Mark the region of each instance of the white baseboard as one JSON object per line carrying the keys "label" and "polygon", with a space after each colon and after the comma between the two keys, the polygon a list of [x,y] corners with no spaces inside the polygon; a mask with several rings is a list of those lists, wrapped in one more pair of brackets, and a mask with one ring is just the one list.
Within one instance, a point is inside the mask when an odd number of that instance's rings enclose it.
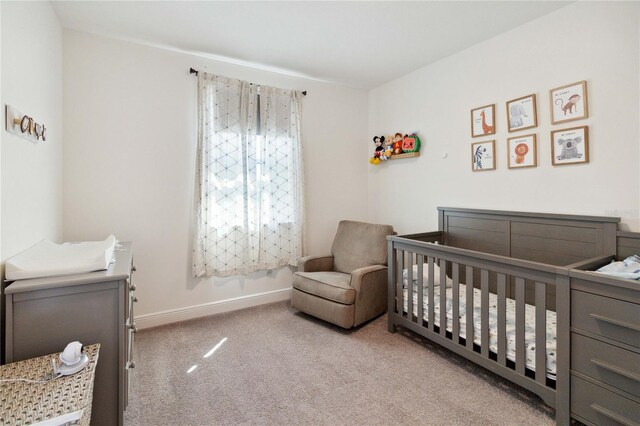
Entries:
{"label": "white baseboard", "polygon": [[291,288],[277,290],[213,302],[192,306],[137,316],[135,318],[135,322],[138,329],[148,328],[187,320],[241,309],[280,301],[289,300],[291,296]]}

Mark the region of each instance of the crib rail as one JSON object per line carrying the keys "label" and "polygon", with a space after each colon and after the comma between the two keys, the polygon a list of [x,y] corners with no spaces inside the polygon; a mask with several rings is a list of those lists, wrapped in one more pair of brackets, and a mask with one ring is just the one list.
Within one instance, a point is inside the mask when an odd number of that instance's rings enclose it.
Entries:
{"label": "crib rail", "polygon": [[[569,357],[569,286],[567,270],[549,265],[435,244],[438,239],[437,233],[388,237],[389,331],[394,332],[397,325],[408,328],[540,395],[551,408],[556,406],[556,387],[568,387]],[[555,286],[556,332],[556,380],[550,380],[547,376],[546,359],[547,331],[548,286]],[[535,368],[526,368],[525,319],[526,310],[525,297],[527,285],[532,287],[535,301]],[[510,361],[507,356],[507,299],[515,303],[515,361]],[[497,297],[497,350],[490,350],[490,297],[492,293]],[[473,343],[478,337],[474,328],[474,287],[480,291],[480,345]],[[447,280],[451,280],[451,325],[447,331]],[[460,318],[460,296],[464,299],[466,307],[466,322],[463,339]],[[439,321],[436,325],[435,293],[436,279],[439,284]],[[406,284],[407,306],[405,311],[403,270],[407,271]],[[424,268],[427,268],[428,283],[424,283]],[[465,284],[465,294],[460,295],[460,284]],[[418,265],[415,285],[413,265]],[[423,302],[426,298],[428,309],[425,316]],[[418,306],[414,308],[414,284]],[[440,274],[435,276],[436,264]]]}

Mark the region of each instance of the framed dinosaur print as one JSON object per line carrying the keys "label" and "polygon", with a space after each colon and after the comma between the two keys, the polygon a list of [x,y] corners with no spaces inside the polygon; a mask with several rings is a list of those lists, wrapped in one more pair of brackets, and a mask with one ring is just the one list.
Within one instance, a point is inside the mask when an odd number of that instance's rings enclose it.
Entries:
{"label": "framed dinosaur print", "polygon": [[483,142],[476,142],[471,144],[472,171],[483,171],[494,170],[496,169],[495,140]]}
{"label": "framed dinosaur print", "polygon": [[495,122],[495,104],[491,104],[474,109],[471,110],[471,137],[477,137],[491,135],[496,133]]}
{"label": "framed dinosaur print", "polygon": [[511,100],[506,103],[508,122],[508,131],[513,132],[537,127],[536,94],[532,94],[530,95]]}
{"label": "framed dinosaur print", "polygon": [[585,80],[579,82],[563,86],[550,90],[550,107],[552,124],[558,124],[571,121],[583,119],[588,117],[587,84]]}
{"label": "framed dinosaur print", "polygon": [[536,134],[529,134],[531,135],[526,135],[509,138],[507,141],[508,157],[508,169],[518,168],[537,167],[537,149]]}
{"label": "framed dinosaur print", "polygon": [[588,126],[582,126],[580,127],[570,128],[553,131],[551,131],[551,141],[552,145],[551,150],[553,166],[560,165],[584,163],[589,163],[588,146]]}

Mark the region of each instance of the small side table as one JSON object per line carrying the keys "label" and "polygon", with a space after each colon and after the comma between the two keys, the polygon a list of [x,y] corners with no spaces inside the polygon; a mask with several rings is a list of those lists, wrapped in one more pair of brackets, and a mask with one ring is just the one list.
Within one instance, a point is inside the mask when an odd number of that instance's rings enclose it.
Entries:
{"label": "small side table", "polygon": [[[95,371],[99,355],[100,343],[84,347],[84,351],[89,358],[89,363],[82,371],[70,376],[65,376],[42,383],[31,383],[22,381],[0,382],[0,424],[23,425],[47,421],[81,410],[82,414],[77,424],[85,426],[90,424]],[[0,379],[10,379],[21,378],[37,381],[41,381],[53,376],[51,359],[55,359],[59,363],[59,353],[57,353],[0,366]]]}

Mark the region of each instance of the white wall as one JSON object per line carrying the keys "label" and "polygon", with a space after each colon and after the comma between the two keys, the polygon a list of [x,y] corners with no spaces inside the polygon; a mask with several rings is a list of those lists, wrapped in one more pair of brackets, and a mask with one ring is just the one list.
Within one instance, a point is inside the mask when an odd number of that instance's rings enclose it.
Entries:
{"label": "white wall", "polygon": [[[622,216],[625,228],[640,230],[639,71],[639,3],[600,3],[578,2],[372,90],[369,97],[369,136],[417,130],[423,142],[421,158],[393,161],[368,169],[369,220],[392,223],[402,233],[437,229],[436,206],[451,206],[530,211]],[[538,168],[508,170],[506,147],[508,134],[505,101],[533,93],[538,94],[538,127],[532,130],[538,137]],[[478,173],[471,172],[470,109],[491,103],[496,103],[498,132],[495,136],[497,149],[497,170]],[[580,80],[588,80],[589,119],[550,127],[548,89]],[[549,130],[589,124],[590,163],[585,165],[551,166]],[[492,138],[474,138],[473,142]]]}
{"label": "white wall", "polygon": [[64,175],[64,236],[66,240],[102,239],[112,232],[122,240],[134,241],[140,316],[291,287],[291,272],[288,268],[272,273],[258,273],[246,278],[195,280],[190,277],[191,231],[196,133],[196,78],[188,73],[190,67],[252,82],[309,91],[303,103],[303,135],[310,253],[328,253],[338,220],[347,218],[366,220],[366,159],[358,142],[366,134],[367,93],[334,85],[224,63],[192,55],[64,30],[65,142]]}
{"label": "white wall", "polygon": [[6,104],[12,105],[21,111],[34,117],[37,122],[45,124],[48,133],[46,142],[34,144],[5,131],[4,119],[2,125],[0,190],[1,208],[1,260],[7,259],[44,238],[59,241],[62,235],[62,31],[56,15],[48,2],[1,2],[1,94],[2,116]]}

